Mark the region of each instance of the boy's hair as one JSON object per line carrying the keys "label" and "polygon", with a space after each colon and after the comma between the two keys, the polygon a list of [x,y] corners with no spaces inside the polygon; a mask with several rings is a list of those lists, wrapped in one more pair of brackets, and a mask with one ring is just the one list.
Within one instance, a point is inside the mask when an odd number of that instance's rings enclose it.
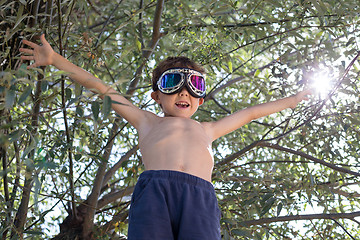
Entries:
{"label": "boy's hair", "polygon": [[153,70],[152,79],[152,87],[153,91],[157,91],[157,83],[161,75],[167,70],[173,68],[189,68],[197,71],[203,74],[205,74],[205,69],[200,65],[188,58],[186,57],[181,56],[177,57],[169,57],[163,61],[159,63],[157,67]]}

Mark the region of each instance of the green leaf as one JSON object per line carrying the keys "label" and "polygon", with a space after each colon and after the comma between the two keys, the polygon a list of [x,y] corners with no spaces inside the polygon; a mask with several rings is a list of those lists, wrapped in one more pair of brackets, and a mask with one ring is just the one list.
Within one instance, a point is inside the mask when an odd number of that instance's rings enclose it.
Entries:
{"label": "green leaf", "polygon": [[75,96],[78,97],[81,95],[82,90],[82,86],[80,84],[76,83],[74,83],[75,87]]}
{"label": "green leaf", "polygon": [[74,157],[76,161],[79,161],[81,159],[82,155],[83,154],[75,154]]}
{"label": "green leaf", "polygon": [[136,39],[136,45],[138,50],[141,51],[141,42],[140,41]]}
{"label": "green leaf", "polygon": [[6,109],[10,109],[14,104],[16,95],[15,92],[14,87],[12,87],[6,91],[5,102],[5,107]]}
{"label": "green leaf", "polygon": [[282,202],[278,202],[280,203],[277,205],[277,216],[279,216],[283,207],[283,203]]}
{"label": "green leaf", "polygon": [[104,99],[102,112],[103,114],[103,118],[105,119],[109,116],[111,109],[111,98],[109,96],[105,96]]}
{"label": "green leaf", "polygon": [[[16,23],[15,24],[12,29],[16,29],[19,24],[28,16],[28,13],[24,13],[26,14],[19,16],[19,18],[18,18]],[[21,5],[22,7],[24,6],[22,5]]]}
{"label": "green leaf", "polygon": [[355,37],[351,37],[346,44],[347,47],[355,42],[356,38]]}
{"label": "green leaf", "polygon": [[251,231],[239,229],[233,229],[232,228],[231,233],[238,236],[242,236],[246,237],[251,238],[252,236],[250,232]]}
{"label": "green leaf", "polygon": [[65,91],[65,98],[67,102],[69,99],[71,99],[72,95],[72,90],[70,88],[66,88]]}
{"label": "green leaf", "polygon": [[233,68],[232,61],[228,61],[228,64],[229,72],[232,72],[233,70]]}
{"label": "green leaf", "polygon": [[264,203],[274,195],[273,193],[266,193],[262,198],[261,202],[263,202]]}
{"label": "green leaf", "polygon": [[42,80],[41,83],[41,91],[43,92],[47,91],[48,85],[49,84],[48,81],[44,80]]}
{"label": "green leaf", "polygon": [[26,158],[29,153],[34,149],[36,148],[37,144],[37,142],[35,138],[31,135],[30,136],[30,143],[25,149],[22,155],[22,158]]}
{"label": "green leaf", "polygon": [[63,166],[60,171],[65,174],[66,174],[68,170],[66,166]]}
{"label": "green leaf", "polygon": [[18,141],[23,134],[24,134],[24,130],[20,129],[19,130],[15,130],[15,131],[10,133],[8,136],[9,141],[11,142]]}
{"label": "green leaf", "polygon": [[91,105],[92,113],[93,111],[93,116],[96,122],[98,120],[100,108],[100,103],[97,101],[93,101]]}
{"label": "green leaf", "polygon": [[268,214],[268,212],[276,200],[276,198],[269,198],[271,199],[267,200],[261,211],[260,217],[266,214],[267,212]]}
{"label": "green leaf", "polygon": [[21,105],[27,98],[31,93],[32,92],[32,88],[33,87],[30,86],[26,87],[24,91],[20,96],[18,102],[19,105]]}
{"label": "green leaf", "polygon": [[131,17],[132,15],[130,11],[128,10],[124,10],[124,12],[127,16]]}
{"label": "green leaf", "polygon": [[84,115],[84,111],[82,107],[81,106],[77,106],[76,109],[76,114],[80,117],[82,117]]}

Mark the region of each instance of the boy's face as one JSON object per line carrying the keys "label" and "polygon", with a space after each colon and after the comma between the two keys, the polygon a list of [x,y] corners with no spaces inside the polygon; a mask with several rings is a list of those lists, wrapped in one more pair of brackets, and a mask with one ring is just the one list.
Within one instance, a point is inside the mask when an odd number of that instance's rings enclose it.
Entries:
{"label": "boy's face", "polygon": [[181,117],[190,118],[197,110],[200,105],[203,104],[204,100],[203,98],[196,98],[189,94],[188,90],[184,87],[180,92],[172,94],[166,94],[162,93],[158,90],[151,93],[151,97],[161,106],[166,118],[167,117]]}

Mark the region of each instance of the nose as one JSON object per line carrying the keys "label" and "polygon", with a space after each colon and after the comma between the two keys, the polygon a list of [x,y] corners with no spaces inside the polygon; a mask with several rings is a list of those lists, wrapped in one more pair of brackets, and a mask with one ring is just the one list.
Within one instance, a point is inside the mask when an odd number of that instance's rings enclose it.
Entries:
{"label": "nose", "polygon": [[189,96],[189,93],[187,89],[185,88],[187,87],[183,87],[179,93],[180,96]]}

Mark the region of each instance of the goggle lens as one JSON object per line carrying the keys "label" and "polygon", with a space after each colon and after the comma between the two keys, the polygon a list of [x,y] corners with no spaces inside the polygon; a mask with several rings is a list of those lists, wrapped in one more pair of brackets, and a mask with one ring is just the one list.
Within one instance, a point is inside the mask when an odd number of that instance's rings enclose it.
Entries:
{"label": "goggle lens", "polygon": [[181,79],[181,75],[178,73],[169,73],[165,75],[164,75],[162,79],[161,80],[161,87],[165,89],[170,88],[172,88],[176,86],[180,83]]}
{"label": "goggle lens", "polygon": [[205,91],[205,81],[203,77],[195,75],[191,75],[190,80],[191,80],[191,84],[198,90],[203,91]]}

